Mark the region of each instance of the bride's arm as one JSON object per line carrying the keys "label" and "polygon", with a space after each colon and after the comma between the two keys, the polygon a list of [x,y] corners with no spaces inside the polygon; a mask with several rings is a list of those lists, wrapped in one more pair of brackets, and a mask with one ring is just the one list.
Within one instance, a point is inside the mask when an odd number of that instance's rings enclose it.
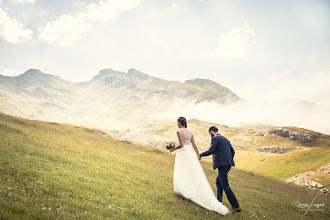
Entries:
{"label": "bride's arm", "polygon": [[191,142],[194,150],[196,154],[198,159],[200,159],[200,157],[199,152],[194,140],[194,136],[192,134]]}
{"label": "bride's arm", "polygon": [[179,133],[181,132],[177,132],[177,134],[179,141],[180,145],[176,147],[170,149],[170,152],[174,152],[172,151],[177,150],[183,147],[184,145],[183,139],[181,134]]}

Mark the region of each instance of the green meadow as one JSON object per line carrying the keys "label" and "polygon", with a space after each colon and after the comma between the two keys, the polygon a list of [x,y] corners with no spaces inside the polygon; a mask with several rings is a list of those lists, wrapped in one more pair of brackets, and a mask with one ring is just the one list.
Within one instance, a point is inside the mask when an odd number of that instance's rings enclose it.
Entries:
{"label": "green meadow", "polygon": [[[243,146],[246,150],[236,149],[235,164],[239,169],[284,181],[298,174],[308,171],[314,171],[330,162],[330,136],[326,136],[309,141],[305,141],[293,140],[275,135],[259,136],[246,132],[247,129],[255,129],[260,128],[267,129],[271,129],[271,126],[263,125],[251,125],[247,127],[236,128],[218,124],[213,124],[194,119],[188,122],[188,126],[193,133],[198,146],[205,150],[209,148],[210,144],[210,137],[207,132],[210,125],[215,125],[219,128],[219,132],[230,140],[235,149],[238,146]],[[173,126],[174,123],[164,121],[156,123],[160,129],[155,129],[153,132],[149,133],[144,130],[135,132],[134,135],[145,135],[141,138],[151,140],[158,138],[160,140],[164,139],[169,140],[175,140],[178,138],[174,135]],[[271,147],[281,146],[294,147],[283,154],[265,153],[258,151],[257,148],[263,146],[273,146]],[[329,187],[330,181],[330,177],[325,173],[318,173],[314,176],[319,179],[318,182]],[[290,129],[317,135],[319,133],[306,129],[294,127],[290,127]],[[202,159],[212,162],[212,157]],[[151,124],[152,128],[155,124]]]}
{"label": "green meadow", "polygon": [[[263,168],[259,165],[265,161],[256,162],[254,169],[260,169],[260,173],[269,174],[264,176],[241,169],[248,162],[241,156],[234,159],[238,166],[232,168],[229,174],[229,182],[238,200],[243,211],[239,213],[223,216],[204,209],[189,201],[175,195],[173,191],[173,172],[175,157],[162,150],[151,147],[140,146],[127,141],[116,140],[108,136],[96,134],[94,129],[42,121],[28,120],[0,114],[0,219],[328,219],[329,194],[324,194],[301,187],[285,183],[278,179],[271,177],[274,171],[276,176],[285,178],[291,175],[289,167],[282,175],[281,170],[285,164],[272,162],[269,169]],[[217,172],[212,169],[211,160],[202,160],[202,166],[215,193],[215,180]],[[288,158],[288,164],[302,162],[302,166],[306,166],[303,161],[313,160],[317,157],[322,157],[321,152],[316,152],[309,157],[307,148],[306,154]],[[325,204],[318,208],[312,207],[310,211],[300,210],[296,205],[298,196],[301,203]],[[224,194],[223,203],[231,209],[230,205]],[[253,166],[254,161],[250,160],[249,166]],[[314,167],[324,165],[322,161]]]}

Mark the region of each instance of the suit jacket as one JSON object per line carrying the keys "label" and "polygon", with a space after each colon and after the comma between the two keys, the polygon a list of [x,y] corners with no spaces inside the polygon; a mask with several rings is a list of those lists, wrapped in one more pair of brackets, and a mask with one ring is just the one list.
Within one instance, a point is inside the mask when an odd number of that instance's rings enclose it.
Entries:
{"label": "suit jacket", "polygon": [[213,169],[219,168],[220,166],[224,166],[228,165],[235,166],[235,164],[233,158],[235,154],[235,152],[229,140],[225,137],[217,133],[211,140],[211,145],[210,149],[200,154],[201,157],[206,156],[208,156],[212,154],[213,158]]}

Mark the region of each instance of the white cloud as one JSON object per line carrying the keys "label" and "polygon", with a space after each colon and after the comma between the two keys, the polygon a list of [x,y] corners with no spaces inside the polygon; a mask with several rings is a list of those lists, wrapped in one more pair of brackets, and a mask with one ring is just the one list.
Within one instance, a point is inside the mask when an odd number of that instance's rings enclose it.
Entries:
{"label": "white cloud", "polygon": [[24,2],[29,3],[33,3],[36,1],[34,0],[12,0],[12,2],[16,3],[20,3]]}
{"label": "white cloud", "polygon": [[298,60],[286,69],[284,69],[282,73],[270,74],[266,79],[259,81],[252,79],[240,85],[237,89],[246,101],[253,101],[257,96],[259,100],[282,100],[286,99],[297,100],[304,100],[330,106],[329,100],[330,94],[330,65],[328,61],[329,55],[329,47],[324,47],[324,48],[313,51]]}
{"label": "white cloud", "polygon": [[97,3],[91,3],[87,5],[86,6],[86,11],[78,14],[78,16],[84,19],[91,20],[103,21],[107,22],[112,20],[119,14],[124,11],[127,11],[135,8],[140,6],[141,3],[140,0],[124,0],[126,1],[118,0],[102,0]]}
{"label": "white cloud", "polygon": [[217,46],[211,55],[215,58],[228,61],[229,60],[233,60],[242,59],[248,56],[248,54],[251,49],[252,43],[251,38],[255,36],[255,34],[254,27],[250,27],[246,24],[243,26],[234,27],[224,34],[223,33],[218,35],[218,44]]}
{"label": "white cloud", "polygon": [[43,27],[39,28],[40,33],[39,38],[39,40],[49,43],[55,43],[61,46],[68,46],[72,45],[75,41],[79,40],[84,32],[89,30],[90,26],[84,21],[80,18],[69,15],[61,15],[58,19],[53,22],[49,22]]}
{"label": "white cloud", "polygon": [[39,36],[39,40],[50,43],[54,43],[63,46],[70,46],[76,41],[82,38],[83,33],[91,29],[90,21],[100,21],[107,22],[111,21],[119,14],[124,11],[130,10],[139,6],[140,4],[140,0],[130,0],[126,1],[116,0],[110,0],[102,1],[102,0],[97,3],[91,3],[87,5],[83,4],[85,11],[78,13],[74,15],[62,15],[53,22],[49,22],[43,27],[39,28],[40,33]]}
{"label": "white cloud", "polygon": [[23,24],[18,21],[14,18],[10,18],[7,14],[7,13],[4,9],[0,8],[0,37],[4,38],[6,41],[13,44],[18,43],[24,42],[32,38],[32,36],[33,32],[29,29],[25,29]]}
{"label": "white cloud", "polygon": [[17,69],[4,69],[4,71],[2,75],[7,76],[15,76],[19,75],[23,73],[24,72]]}

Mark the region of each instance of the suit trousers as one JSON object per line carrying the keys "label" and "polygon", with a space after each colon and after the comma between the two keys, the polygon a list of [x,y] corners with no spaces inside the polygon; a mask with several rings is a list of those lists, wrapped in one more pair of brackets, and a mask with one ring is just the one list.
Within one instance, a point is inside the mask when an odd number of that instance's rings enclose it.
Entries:
{"label": "suit trousers", "polygon": [[222,202],[223,191],[225,191],[227,197],[233,209],[239,207],[239,204],[234,194],[229,185],[228,180],[228,173],[231,168],[231,165],[226,165],[228,166],[222,166],[218,168],[218,175],[216,179],[217,193],[217,197],[218,201]]}

